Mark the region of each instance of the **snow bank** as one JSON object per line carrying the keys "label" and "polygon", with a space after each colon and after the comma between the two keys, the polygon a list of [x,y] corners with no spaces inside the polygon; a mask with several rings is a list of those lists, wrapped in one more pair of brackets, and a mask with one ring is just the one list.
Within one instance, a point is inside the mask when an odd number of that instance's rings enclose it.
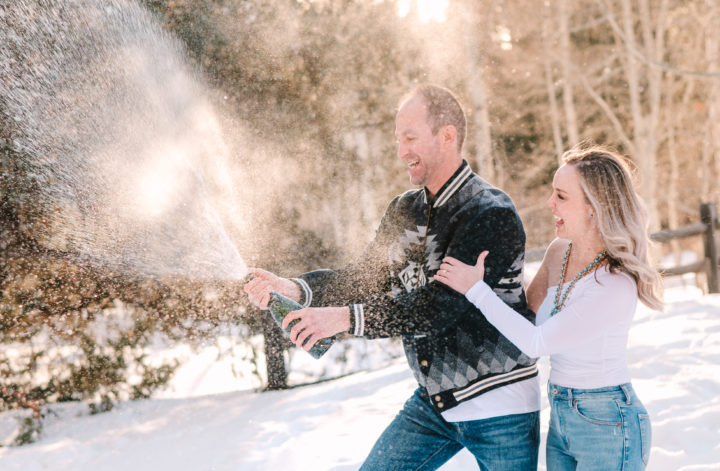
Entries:
{"label": "snow bank", "polygon": [[[138,471],[337,470],[356,470],[377,438],[416,385],[403,359],[387,359],[381,349],[356,345],[381,363],[383,367],[310,386],[264,393],[246,391],[209,394],[212,383],[225,392],[228,383],[221,380],[213,355],[206,354],[185,367],[198,371],[195,379],[187,369],[173,390],[156,399],[123,403],[109,413],[89,416],[83,404],[64,404],[53,407],[40,440],[33,445],[0,448],[0,463],[3,471],[65,470],[82,471]],[[667,291],[668,309],[661,313],[639,308],[630,336],[629,353],[634,386],[650,413],[653,423],[653,445],[649,469],[655,471],[720,470],[720,295],[704,295],[694,288],[674,288]],[[448,471],[478,469],[470,455],[463,451],[441,469]],[[0,414],[0,436],[15,427],[17,412]],[[544,398],[540,470],[544,470],[544,443],[548,417],[547,402]],[[321,360],[298,368],[332,368]],[[547,379],[547,361],[541,361],[541,382]],[[212,371],[212,375],[203,377],[202,372]],[[183,385],[194,385],[183,391]]]}

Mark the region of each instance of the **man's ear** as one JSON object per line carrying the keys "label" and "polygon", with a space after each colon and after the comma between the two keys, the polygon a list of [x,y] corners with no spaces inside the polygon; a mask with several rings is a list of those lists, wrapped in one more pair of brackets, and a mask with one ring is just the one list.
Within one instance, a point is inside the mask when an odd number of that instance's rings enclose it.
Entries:
{"label": "man's ear", "polygon": [[447,144],[456,145],[457,137],[457,131],[455,127],[451,125],[445,125],[440,131],[442,139],[442,144]]}

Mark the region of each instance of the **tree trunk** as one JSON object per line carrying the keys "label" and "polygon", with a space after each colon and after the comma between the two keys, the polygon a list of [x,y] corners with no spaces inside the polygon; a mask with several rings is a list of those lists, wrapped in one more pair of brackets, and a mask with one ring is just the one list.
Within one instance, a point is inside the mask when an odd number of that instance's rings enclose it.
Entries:
{"label": "tree trunk", "polygon": [[[720,201],[720,186],[717,182],[720,177],[720,79],[711,81],[708,101],[708,122],[710,137],[709,157],[714,164],[710,166],[709,172],[703,172],[703,179],[711,189],[705,201]],[[705,53],[708,70],[712,72],[720,72],[720,39],[718,33],[720,26],[720,2],[716,0],[706,0],[710,9],[709,13],[710,19],[706,29]],[[714,171],[714,176],[710,173]]]}
{"label": "tree trunk", "polygon": [[700,188],[700,202],[710,202],[711,186],[717,185],[717,182],[713,181],[711,159],[713,158],[714,152],[713,132],[714,124],[710,121],[708,121],[702,144],[701,157],[701,172],[702,178]]}
{"label": "tree trunk", "polygon": [[472,101],[473,112],[472,114],[475,118],[474,129],[474,140],[476,145],[477,153],[475,160],[478,174],[486,180],[494,184],[498,184],[492,152],[491,127],[488,108],[488,95],[484,75],[484,67],[483,60],[479,52],[486,43],[487,32],[482,28],[483,22],[477,21],[476,8],[470,5],[466,8],[467,20],[463,22],[463,32],[468,69],[468,93]]}
{"label": "tree trunk", "polygon": [[[640,53],[635,36],[635,16],[629,0],[622,0],[624,40],[627,60],[627,72],[632,118],[634,126],[634,139],[638,167],[642,180],[641,193],[647,205],[651,231],[659,229],[659,220],[656,197],[656,163],[657,145],[656,130],[658,122],[661,94],[662,70],[657,67],[648,67],[647,76],[641,77],[639,64],[636,55]],[[655,38],[654,42],[649,7],[646,0],[640,0],[640,11],[638,15],[643,35],[643,53],[648,59],[658,61],[662,59],[664,44],[664,26],[667,4],[666,0],[661,2],[654,32]],[[641,82],[647,83],[647,97],[645,101],[648,110],[647,114],[643,108],[643,96],[641,90]]]}
{"label": "tree trunk", "polygon": [[567,127],[568,140],[571,147],[579,143],[578,121],[574,103],[573,80],[571,50],[569,27],[569,0],[559,0],[559,17],[560,23],[559,28],[561,51],[561,66],[564,90],[563,91],[563,101]]}
{"label": "tree trunk", "polygon": [[[349,181],[346,187],[345,200],[349,206],[359,210],[359,217],[352,216],[335,229],[341,232],[342,248],[345,253],[354,256],[360,253],[369,240],[361,236],[372,233],[372,228],[376,227],[379,222],[378,210],[376,205],[374,190],[376,186],[372,181],[372,174],[375,168],[372,162],[372,154],[374,149],[379,149],[382,143],[381,132],[377,129],[359,128],[345,135],[344,146],[348,152],[354,152],[358,160],[359,175],[348,175]],[[333,218],[338,219],[337,214],[348,214],[339,206]]]}
{"label": "tree trunk", "polygon": [[[675,118],[671,108],[668,107],[667,117],[668,153],[670,168],[670,172],[666,195],[667,197],[667,216],[669,228],[674,229],[680,227],[680,220],[678,212],[677,203],[679,200],[679,164],[676,150],[675,131]],[[682,264],[681,257],[681,251],[679,241],[675,239],[670,242],[671,249],[674,256],[674,262],[676,266]]]}
{"label": "tree trunk", "polygon": [[552,17],[552,3],[547,3],[543,10],[543,26],[542,30],[543,50],[543,59],[545,82],[550,109],[551,126],[557,159],[558,163],[562,163],[562,157],[564,150],[561,131],[560,116],[557,101],[552,68],[553,62],[551,52],[552,42],[552,27],[551,23]]}

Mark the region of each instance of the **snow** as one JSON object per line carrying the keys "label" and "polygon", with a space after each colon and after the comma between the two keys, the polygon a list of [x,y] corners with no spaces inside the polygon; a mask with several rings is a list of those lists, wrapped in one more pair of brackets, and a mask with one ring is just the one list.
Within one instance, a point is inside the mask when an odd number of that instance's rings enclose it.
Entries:
{"label": "snow", "polygon": [[[231,389],[243,387],[240,381],[216,362],[228,360],[210,349],[195,356],[180,369],[174,385],[154,399],[121,403],[110,412],[89,416],[86,405],[75,403],[53,405],[40,439],[32,445],[0,448],[0,467],[3,471],[66,470],[80,471],[149,470],[197,471],[252,470],[356,470],[381,432],[416,386],[405,360],[382,352],[394,346],[370,341],[382,348],[350,344],[348,351],[355,349],[377,358],[374,370],[354,373],[338,379],[282,391],[258,392]],[[630,333],[629,356],[634,387],[649,411],[653,424],[653,443],[649,471],[685,471],[720,470],[720,294],[704,295],[694,287],[674,286],[666,291],[667,311],[658,313],[640,306]],[[293,369],[319,368],[335,374],[330,357],[315,361],[301,351],[293,353]],[[470,455],[463,451],[440,469],[444,471],[479,469]],[[0,439],[16,426],[19,412],[0,413]],[[544,470],[544,443],[548,417],[547,401],[543,396],[541,460],[540,469]],[[548,361],[541,360],[541,382],[547,381]]]}

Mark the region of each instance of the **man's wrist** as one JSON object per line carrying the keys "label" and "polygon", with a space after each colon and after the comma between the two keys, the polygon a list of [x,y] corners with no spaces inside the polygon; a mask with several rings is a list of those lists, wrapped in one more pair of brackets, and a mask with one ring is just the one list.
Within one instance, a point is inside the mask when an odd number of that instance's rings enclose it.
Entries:
{"label": "man's wrist", "polygon": [[290,280],[296,285],[299,290],[299,297],[297,301],[299,303],[304,307],[310,307],[312,303],[312,291],[307,283],[304,279],[300,278],[291,278]]}
{"label": "man's wrist", "polygon": [[302,292],[299,286],[296,282],[291,279],[283,278],[283,294],[289,298],[299,303],[303,302],[302,301]]}
{"label": "man's wrist", "polygon": [[350,307],[346,306],[343,306],[342,309],[343,314],[343,318],[346,324],[344,324],[342,332],[352,333],[353,329],[353,318]]}

